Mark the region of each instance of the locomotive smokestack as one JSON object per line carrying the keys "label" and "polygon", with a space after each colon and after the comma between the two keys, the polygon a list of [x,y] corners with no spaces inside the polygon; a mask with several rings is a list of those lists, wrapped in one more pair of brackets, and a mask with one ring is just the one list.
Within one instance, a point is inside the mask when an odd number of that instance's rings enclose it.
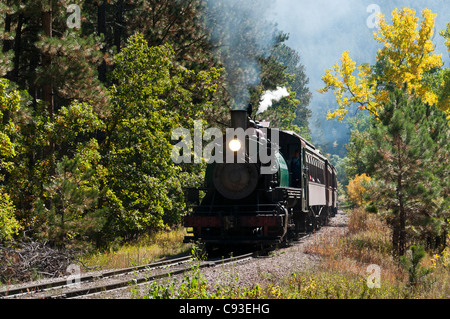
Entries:
{"label": "locomotive smokestack", "polygon": [[241,128],[245,131],[247,128],[247,120],[248,122],[247,115],[247,111],[245,110],[231,110],[231,127],[235,129],[240,128]]}

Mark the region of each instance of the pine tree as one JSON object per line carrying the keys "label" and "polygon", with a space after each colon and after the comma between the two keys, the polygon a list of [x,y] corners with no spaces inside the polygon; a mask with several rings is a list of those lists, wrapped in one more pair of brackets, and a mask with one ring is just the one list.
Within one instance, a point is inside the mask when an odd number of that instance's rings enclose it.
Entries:
{"label": "pine tree", "polygon": [[307,108],[312,98],[312,94],[307,86],[309,82],[305,72],[305,67],[300,63],[301,59],[299,54],[294,50],[285,44],[283,43],[275,47],[273,55],[274,55],[279,63],[286,67],[285,72],[289,75],[287,84],[295,94],[295,98],[299,101],[296,107],[295,114],[296,115],[293,124],[303,129],[303,131],[309,131],[308,125],[308,121],[311,116],[311,111]]}
{"label": "pine tree", "polygon": [[95,169],[91,167],[83,165],[81,157],[78,153],[73,159],[65,157],[57,164],[55,173],[48,184],[44,185],[45,196],[47,204],[40,200],[35,203],[38,214],[47,216],[47,221],[41,225],[41,233],[45,234],[45,239],[49,240],[53,245],[60,246],[67,246],[75,239],[81,239],[86,236],[90,229],[95,228],[99,231],[102,226],[96,213],[95,209],[99,191],[93,184],[91,180],[95,173]]}
{"label": "pine tree", "polygon": [[431,236],[439,236],[444,231],[445,221],[449,216],[448,187],[449,183],[448,166],[444,167],[441,162],[448,163],[449,145],[448,141],[449,132],[445,114],[434,106],[422,103],[420,99],[412,97],[399,90],[389,95],[389,102],[384,105],[383,110],[379,116],[382,121],[369,131],[370,141],[362,156],[367,160],[368,172],[375,178],[378,191],[378,205],[390,213],[389,218],[393,231],[393,241],[394,252],[400,256],[405,254],[407,244],[411,240],[423,240]]}
{"label": "pine tree", "polygon": [[[67,105],[75,99],[82,101],[94,101],[99,109],[106,104],[105,90],[97,80],[96,68],[101,63],[103,56],[101,51],[102,43],[98,37],[89,33],[84,33],[83,27],[79,30],[68,26],[67,21],[70,14],[66,11],[69,4],[76,4],[81,6],[81,20],[84,14],[82,1],[56,1],[52,0],[40,1],[29,1],[25,3],[12,0],[0,7],[0,13],[5,14],[5,18],[0,29],[5,36],[2,44],[3,60],[6,52],[9,59],[4,65],[9,66],[9,72],[1,72],[9,79],[17,83],[21,90],[27,90],[34,100],[35,108],[38,100],[44,101],[47,105],[49,115],[52,117],[53,113],[63,105]],[[90,32],[88,27],[85,32]]]}
{"label": "pine tree", "polygon": [[[260,78],[264,63],[271,62],[269,58],[274,45],[283,41],[274,25],[263,18],[269,5],[269,1],[239,1],[233,0],[227,1],[213,0],[208,2],[208,6],[206,14],[206,24],[211,33],[211,38],[214,48],[215,54],[220,60],[225,69],[225,85],[226,97],[225,101],[229,107],[244,109],[250,101],[257,105],[263,91],[276,88],[274,81],[270,81],[270,87]],[[252,90],[258,93],[252,96]],[[277,72],[283,76],[283,72]],[[262,88],[257,86],[263,84]]]}
{"label": "pine tree", "polygon": [[[0,76],[9,80],[0,79],[0,86],[6,83],[8,98],[20,97],[20,109],[1,108],[0,139],[0,210],[10,226],[3,233],[13,234],[18,228],[11,216],[22,225],[27,236],[43,237],[57,245],[72,244],[79,240],[95,241],[99,246],[120,237],[125,238],[168,224],[179,223],[184,209],[182,187],[199,182],[203,167],[172,164],[170,157],[172,143],[170,133],[176,126],[193,127],[193,119],[200,118],[213,125],[227,117],[233,91],[248,94],[257,102],[264,90],[290,84],[300,99],[306,97],[301,66],[279,61],[272,50],[275,44],[283,42],[284,37],[269,23],[258,18],[259,4],[250,10],[241,3],[232,2],[250,14],[243,22],[232,15],[226,15],[242,32],[243,41],[229,47],[220,46],[230,34],[220,27],[221,12],[210,9],[203,0],[180,1],[106,0],[93,1],[69,0],[22,1],[8,0],[0,3]],[[300,102],[291,95],[273,109],[280,113],[280,125],[291,125]],[[255,77],[259,84],[238,86],[234,75],[251,75],[243,62],[234,57],[251,58],[261,73]],[[69,25],[67,7],[73,4],[81,9],[81,27]],[[220,67],[228,63],[236,67],[225,76]],[[219,26],[217,34],[206,27]],[[215,36],[224,37],[216,42],[209,42]],[[228,2],[220,2],[218,6],[228,6]],[[288,72],[297,75],[295,80]]]}

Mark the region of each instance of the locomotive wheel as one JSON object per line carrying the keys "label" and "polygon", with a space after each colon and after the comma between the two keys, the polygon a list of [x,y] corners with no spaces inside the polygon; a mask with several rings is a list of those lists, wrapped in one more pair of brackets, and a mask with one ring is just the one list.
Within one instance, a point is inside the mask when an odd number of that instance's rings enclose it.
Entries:
{"label": "locomotive wheel", "polygon": [[308,219],[309,223],[309,232],[313,232],[319,230],[321,227],[320,217],[316,216],[316,215],[313,209],[310,208],[309,213]]}

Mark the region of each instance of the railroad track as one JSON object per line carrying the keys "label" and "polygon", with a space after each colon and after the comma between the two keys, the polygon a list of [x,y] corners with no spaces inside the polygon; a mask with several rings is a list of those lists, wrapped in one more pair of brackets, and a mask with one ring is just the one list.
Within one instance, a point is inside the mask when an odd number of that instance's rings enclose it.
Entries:
{"label": "railroad track", "polygon": [[[67,277],[41,283],[32,283],[10,287],[0,289],[0,299],[67,299],[92,295],[153,281],[166,277],[182,274],[192,270],[193,256],[190,255],[176,258],[167,259],[144,265],[96,273],[87,273],[78,277],[78,281],[74,283]],[[203,261],[195,261],[199,268],[213,267],[232,263],[243,262],[258,257],[265,256],[267,252],[273,249],[272,247],[228,258],[218,257]],[[303,235],[292,243],[301,242],[311,236],[311,232]]]}
{"label": "railroad track", "polygon": [[79,277],[79,281],[74,283],[66,277],[59,280],[37,284],[32,283],[28,285],[0,290],[0,299],[67,299],[91,295],[102,292],[105,292],[153,281],[166,277],[186,273],[192,269],[192,262],[198,262],[199,268],[214,267],[220,265],[236,262],[241,262],[252,259],[256,253],[247,253],[239,256],[202,261],[194,261],[193,256],[186,256],[178,258],[164,260],[145,265],[116,270],[101,273],[93,275],[89,274],[83,275]]}

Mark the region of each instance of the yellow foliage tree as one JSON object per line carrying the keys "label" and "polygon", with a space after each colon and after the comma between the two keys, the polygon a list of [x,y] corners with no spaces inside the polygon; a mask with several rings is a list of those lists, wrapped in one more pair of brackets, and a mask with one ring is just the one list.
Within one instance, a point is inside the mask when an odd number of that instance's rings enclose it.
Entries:
{"label": "yellow foliage tree", "polygon": [[349,181],[347,188],[347,192],[349,200],[354,204],[361,207],[365,204],[365,197],[369,191],[369,184],[372,179],[364,173],[363,174],[354,176],[354,179]]}
{"label": "yellow foliage tree", "polygon": [[[423,80],[425,72],[442,66],[442,55],[436,55],[434,51],[435,47],[432,42],[436,15],[427,9],[422,10],[422,21],[419,27],[419,18],[415,16],[415,11],[405,7],[401,10],[395,9],[392,13],[392,25],[388,24],[381,14],[379,21],[379,33],[374,32],[374,39],[384,46],[377,52],[377,63],[376,68],[366,64],[356,66],[355,62],[350,58],[348,50],[343,53],[341,59],[341,66],[337,62],[332,69],[327,69],[322,79],[326,86],[318,91],[323,93],[333,90],[339,109],[328,113],[328,118],[338,117],[340,121],[346,116],[349,107],[354,103],[358,104],[361,110],[367,109],[371,114],[377,116],[377,112],[388,99],[389,92],[396,88],[404,88],[411,94],[416,94],[426,103],[434,104],[438,103],[438,97],[431,88],[427,86]],[[353,75],[357,69],[357,76]]]}
{"label": "yellow foliage tree", "polygon": [[[345,51],[342,55],[341,60],[341,67],[337,62],[334,66],[334,76],[331,69],[327,69],[325,76],[321,79],[325,82],[326,87],[318,91],[324,93],[333,90],[336,97],[336,101],[339,107],[333,112],[329,112],[327,116],[328,119],[338,117],[340,121],[345,117],[348,112],[348,108],[355,103],[359,104],[359,109],[363,110],[366,109],[370,112],[376,115],[376,110],[378,106],[375,99],[376,89],[376,83],[375,79],[371,79],[371,68],[368,64],[361,65],[356,67],[356,63],[349,57],[349,52]],[[352,75],[356,69],[359,71],[357,76]]]}

